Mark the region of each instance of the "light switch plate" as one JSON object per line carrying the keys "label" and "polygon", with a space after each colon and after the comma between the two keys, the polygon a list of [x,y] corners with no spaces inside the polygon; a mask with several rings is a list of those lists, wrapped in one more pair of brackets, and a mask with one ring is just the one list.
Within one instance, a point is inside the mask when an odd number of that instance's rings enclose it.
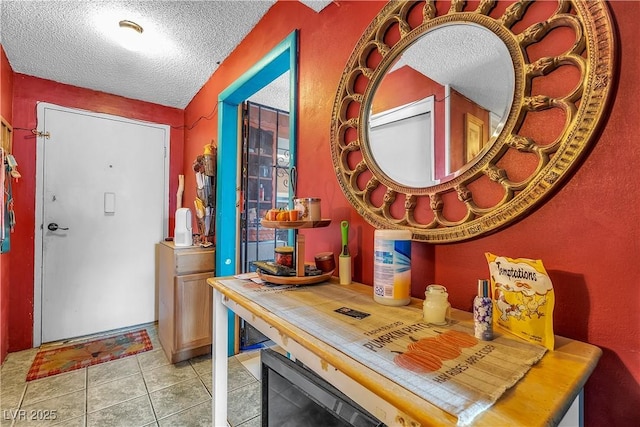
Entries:
{"label": "light switch plate", "polygon": [[109,192],[105,192],[104,195],[104,213],[115,213],[115,193]]}

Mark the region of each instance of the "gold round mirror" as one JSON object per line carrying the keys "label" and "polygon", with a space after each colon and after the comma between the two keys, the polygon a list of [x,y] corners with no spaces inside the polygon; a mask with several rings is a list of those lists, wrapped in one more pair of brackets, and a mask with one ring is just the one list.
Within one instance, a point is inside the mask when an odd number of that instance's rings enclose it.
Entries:
{"label": "gold round mirror", "polygon": [[592,143],[611,92],[615,51],[611,18],[604,1],[481,1],[475,10],[466,10],[464,1],[445,2],[426,1],[393,1],[384,7],[359,40],[345,68],[335,97],[331,133],[332,158],[340,187],[359,214],[377,228],[409,229],[415,240],[443,243],[470,239],[498,229],[523,216],[546,198],[571,172]]}
{"label": "gold round mirror", "polygon": [[[368,143],[362,145],[363,155],[372,166],[378,165],[382,183],[390,187],[399,184],[418,189],[447,182],[469,167],[499,134],[509,113],[514,93],[515,80],[513,62],[506,45],[496,34],[481,26],[470,23],[442,24],[426,32],[405,49],[398,49],[390,69],[386,70],[373,92],[365,137]],[[473,120],[482,131],[477,134],[476,145],[464,147],[464,120]]]}

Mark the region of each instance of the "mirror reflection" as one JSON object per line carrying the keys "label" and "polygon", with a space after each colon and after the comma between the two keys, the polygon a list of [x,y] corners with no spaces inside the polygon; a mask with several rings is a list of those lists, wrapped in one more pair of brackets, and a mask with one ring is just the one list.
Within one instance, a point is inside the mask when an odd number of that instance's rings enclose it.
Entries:
{"label": "mirror reflection", "polygon": [[515,86],[514,66],[506,45],[496,34],[484,27],[470,23],[441,25],[426,33],[399,55],[376,89],[369,109],[368,136],[364,145],[379,168],[390,180],[409,187],[422,188],[445,182],[458,175],[477,159],[499,134],[511,108]]}
{"label": "mirror reflection", "polygon": [[[551,2],[539,1],[515,2],[504,8],[496,8],[497,2],[451,2],[451,7],[436,7],[433,1],[388,2],[361,37],[347,63],[336,92],[331,128],[331,152],[338,182],[353,207],[374,227],[412,231],[413,240],[441,243],[463,241],[495,231],[526,215],[570,175],[594,139],[604,114],[614,82],[615,45],[612,27],[605,2]],[[427,130],[410,140],[399,126],[405,121],[388,118],[408,105],[418,107],[407,117],[429,113]],[[457,111],[456,101],[458,97],[482,111]],[[438,90],[426,91],[423,85],[413,86],[413,80],[425,81],[429,79]],[[397,125],[387,140],[374,129]],[[410,77],[401,81],[391,76],[402,71]],[[498,95],[494,105],[488,95]]]}

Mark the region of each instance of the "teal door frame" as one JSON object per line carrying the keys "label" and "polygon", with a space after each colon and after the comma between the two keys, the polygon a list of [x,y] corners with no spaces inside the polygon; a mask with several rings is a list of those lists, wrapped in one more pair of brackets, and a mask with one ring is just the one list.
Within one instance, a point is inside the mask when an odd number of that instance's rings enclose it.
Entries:
{"label": "teal door frame", "polygon": [[[218,96],[218,143],[216,204],[218,208],[216,214],[216,243],[215,260],[217,276],[230,276],[236,274],[239,214],[239,172],[238,174],[240,148],[238,144],[240,127],[238,109],[239,105],[289,70],[290,101],[289,126],[291,166],[295,166],[297,146],[297,113],[298,93],[297,82],[298,78],[297,65],[297,30],[295,30]],[[235,314],[229,311],[229,337],[228,356],[233,355],[235,346]]]}

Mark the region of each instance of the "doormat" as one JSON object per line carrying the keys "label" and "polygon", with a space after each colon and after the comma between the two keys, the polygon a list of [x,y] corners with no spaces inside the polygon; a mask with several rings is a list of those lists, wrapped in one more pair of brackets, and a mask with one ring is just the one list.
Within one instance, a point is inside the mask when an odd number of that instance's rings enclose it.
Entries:
{"label": "doormat", "polygon": [[133,355],[153,349],[151,341],[145,329],[118,335],[48,350],[43,348],[38,352],[26,378],[29,381],[71,371]]}

